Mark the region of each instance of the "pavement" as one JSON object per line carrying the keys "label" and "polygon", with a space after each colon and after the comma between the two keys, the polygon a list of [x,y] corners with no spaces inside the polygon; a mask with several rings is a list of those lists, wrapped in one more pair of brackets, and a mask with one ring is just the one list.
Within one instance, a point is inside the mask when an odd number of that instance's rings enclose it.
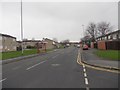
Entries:
{"label": "pavement", "polygon": [[116,60],[110,60],[104,59],[99,57],[93,53],[94,51],[95,53],[96,49],[91,49],[91,48],[88,50],[82,50],[81,48],[81,55],[82,59],[80,59],[84,62],[82,63],[88,64],[92,66],[99,67],[107,69],[116,70],[120,71],[119,64],[119,59],[118,61]]}
{"label": "pavement", "polygon": [[83,65],[80,65],[77,63],[78,55],[79,48],[73,47],[68,47],[70,48],[60,49],[58,50],[50,53],[39,56],[28,58],[24,60],[19,60],[19,61],[6,64],[2,65],[2,78],[0,81],[1,84],[2,82],[2,88],[84,88],[88,90],[90,88],[114,88],[112,89],[118,88],[118,74],[104,71],[101,71],[89,68]]}

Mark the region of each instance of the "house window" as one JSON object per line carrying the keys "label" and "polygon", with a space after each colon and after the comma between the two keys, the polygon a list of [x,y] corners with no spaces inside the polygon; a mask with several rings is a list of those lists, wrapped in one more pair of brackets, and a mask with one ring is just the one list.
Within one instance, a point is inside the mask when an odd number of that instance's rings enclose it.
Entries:
{"label": "house window", "polygon": [[114,39],[116,39],[116,35],[114,33],[113,38]]}
{"label": "house window", "polygon": [[108,36],[108,39],[112,38],[110,37],[112,36]]}

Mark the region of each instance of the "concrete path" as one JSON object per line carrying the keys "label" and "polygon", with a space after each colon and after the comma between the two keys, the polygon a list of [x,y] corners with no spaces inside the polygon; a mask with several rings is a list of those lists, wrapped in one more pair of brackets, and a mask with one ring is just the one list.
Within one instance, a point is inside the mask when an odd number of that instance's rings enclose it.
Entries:
{"label": "concrete path", "polygon": [[98,66],[112,68],[119,69],[118,63],[120,62],[115,60],[110,60],[104,59],[99,57],[93,53],[94,51],[95,53],[96,49],[82,50],[81,48],[81,52],[82,60],[83,60],[88,63],[94,65],[98,65]]}

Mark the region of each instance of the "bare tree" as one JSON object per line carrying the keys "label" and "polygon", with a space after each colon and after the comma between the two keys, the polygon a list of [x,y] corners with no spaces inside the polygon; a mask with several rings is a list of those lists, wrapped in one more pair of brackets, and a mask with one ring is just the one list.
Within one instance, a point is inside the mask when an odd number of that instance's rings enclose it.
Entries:
{"label": "bare tree", "polygon": [[96,37],[97,33],[96,35],[97,31],[96,28],[96,24],[92,22],[91,21],[87,27],[86,32],[87,33],[91,36],[92,41],[94,41]]}
{"label": "bare tree", "polygon": [[68,39],[62,41],[65,43],[69,43],[70,40]]}
{"label": "bare tree", "polygon": [[98,23],[97,28],[97,29],[99,33],[99,35],[105,35],[110,32],[111,32],[113,28],[109,22],[106,22],[105,21]]}
{"label": "bare tree", "polygon": [[68,39],[61,41],[61,44],[64,45],[69,44],[70,40]]}

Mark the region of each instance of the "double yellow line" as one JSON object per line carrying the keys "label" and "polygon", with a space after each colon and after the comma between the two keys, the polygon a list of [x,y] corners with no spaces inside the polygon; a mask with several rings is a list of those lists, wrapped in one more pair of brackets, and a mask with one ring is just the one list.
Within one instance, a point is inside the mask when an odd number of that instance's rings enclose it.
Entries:
{"label": "double yellow line", "polygon": [[89,65],[85,63],[82,62],[81,58],[80,49],[78,51],[77,63],[81,65],[83,65],[83,64],[87,67],[90,68],[98,70],[110,72],[119,74],[120,72],[120,71],[116,70],[105,69],[105,68],[95,66]]}

